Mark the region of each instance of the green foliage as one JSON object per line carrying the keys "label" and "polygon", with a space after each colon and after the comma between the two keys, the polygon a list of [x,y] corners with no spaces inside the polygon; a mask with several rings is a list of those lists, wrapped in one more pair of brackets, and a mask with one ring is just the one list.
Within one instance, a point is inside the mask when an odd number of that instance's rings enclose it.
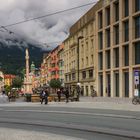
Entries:
{"label": "green foliage", "polygon": [[[23,74],[23,70],[25,67],[25,50],[23,45],[23,49],[17,48],[19,47],[15,45],[13,46],[9,46],[9,47],[4,44],[3,45],[0,41],[0,59],[1,65],[0,63],[1,68],[4,73],[9,74],[19,75],[21,77],[25,76]],[[45,51],[43,51],[39,48],[37,48],[37,47],[30,44],[28,44],[30,57],[30,65],[33,60],[34,62],[36,66],[36,67],[40,67],[41,61],[42,63],[42,56],[44,52],[45,54]]]}
{"label": "green foliage", "polygon": [[3,79],[0,75],[0,81],[4,80]]}
{"label": "green foliage", "polygon": [[10,92],[12,88],[11,86],[7,85],[5,85],[4,88],[6,93]]}
{"label": "green foliage", "polygon": [[52,79],[49,84],[51,88],[55,89],[56,88],[60,88],[62,83],[61,82],[59,79]]}
{"label": "green foliage", "polygon": [[21,88],[22,84],[23,84],[23,81],[21,77],[17,76],[13,79],[12,86],[14,88]]}

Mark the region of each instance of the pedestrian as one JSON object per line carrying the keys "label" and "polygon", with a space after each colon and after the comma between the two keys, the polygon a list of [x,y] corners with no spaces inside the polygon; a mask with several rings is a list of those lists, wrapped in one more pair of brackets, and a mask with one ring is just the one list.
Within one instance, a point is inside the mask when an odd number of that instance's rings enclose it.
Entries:
{"label": "pedestrian", "polygon": [[48,104],[48,101],[49,93],[47,88],[45,91],[45,104]]}
{"label": "pedestrian", "polygon": [[61,100],[61,90],[59,89],[57,90],[58,102],[62,101]]}
{"label": "pedestrian", "polygon": [[66,99],[66,103],[70,102],[69,101],[69,91],[67,87],[64,91],[64,92]]}
{"label": "pedestrian", "polygon": [[44,100],[45,100],[45,104],[48,104],[48,98],[49,94],[47,89],[45,90],[43,90],[41,96],[41,103],[42,105]]}
{"label": "pedestrian", "polygon": [[8,98],[10,103],[10,100],[12,97],[10,90],[8,93]]}
{"label": "pedestrian", "polygon": [[45,90],[43,90],[40,95],[41,100],[41,104],[42,104],[45,98]]}

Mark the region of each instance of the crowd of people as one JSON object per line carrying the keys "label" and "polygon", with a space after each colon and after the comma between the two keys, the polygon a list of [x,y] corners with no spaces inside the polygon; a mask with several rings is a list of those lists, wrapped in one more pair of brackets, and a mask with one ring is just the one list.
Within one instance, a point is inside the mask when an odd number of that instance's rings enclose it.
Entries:
{"label": "crowd of people", "polygon": [[[67,103],[70,101],[68,100],[75,101],[79,101],[80,93],[81,95],[80,90],[77,89],[79,88],[73,88],[71,91],[67,88],[60,88],[56,90],[56,93],[58,102],[61,102],[62,98],[62,95],[64,97],[65,95],[65,102]],[[47,88],[43,90],[42,91],[40,95],[40,99],[42,105],[44,101],[45,104],[48,104],[49,91]]]}

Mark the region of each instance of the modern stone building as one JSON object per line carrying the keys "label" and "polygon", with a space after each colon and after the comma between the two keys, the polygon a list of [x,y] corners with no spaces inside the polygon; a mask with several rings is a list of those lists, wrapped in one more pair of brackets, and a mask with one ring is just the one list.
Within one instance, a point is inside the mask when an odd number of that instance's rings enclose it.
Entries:
{"label": "modern stone building", "polygon": [[82,87],[84,90],[84,95],[90,95],[91,90],[93,87],[96,89],[98,96],[121,97],[132,97],[136,87],[140,92],[139,78],[137,83],[135,83],[134,72],[140,70],[140,0],[101,0],[94,6],[83,16],[70,28],[70,35],[64,42],[65,48],[64,46],[65,74],[65,84],[69,87],[80,82]]}
{"label": "modern stone building", "polygon": [[97,81],[97,87],[98,95],[102,96],[121,97],[132,97],[134,92],[135,87],[134,78],[134,71],[140,69],[140,0],[109,0],[107,1],[100,1],[99,4],[103,6],[97,10],[96,15],[96,36],[97,38],[96,47],[98,47],[97,52],[98,57],[97,55],[98,72],[96,73]]}

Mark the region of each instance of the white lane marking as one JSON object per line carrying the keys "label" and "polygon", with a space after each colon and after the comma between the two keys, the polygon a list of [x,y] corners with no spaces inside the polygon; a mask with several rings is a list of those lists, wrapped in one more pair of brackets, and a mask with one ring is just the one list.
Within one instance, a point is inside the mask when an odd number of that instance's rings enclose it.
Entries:
{"label": "white lane marking", "polygon": [[93,113],[79,112],[75,112],[61,111],[48,111],[44,110],[46,111],[40,110],[5,110],[3,111],[12,112],[30,112],[45,113],[57,113],[62,114],[60,113],[65,114],[69,114],[82,115],[86,115],[99,116],[108,117],[121,118],[136,119],[140,119],[140,118],[138,118],[135,116],[120,115],[115,114],[111,114],[97,113]]}

